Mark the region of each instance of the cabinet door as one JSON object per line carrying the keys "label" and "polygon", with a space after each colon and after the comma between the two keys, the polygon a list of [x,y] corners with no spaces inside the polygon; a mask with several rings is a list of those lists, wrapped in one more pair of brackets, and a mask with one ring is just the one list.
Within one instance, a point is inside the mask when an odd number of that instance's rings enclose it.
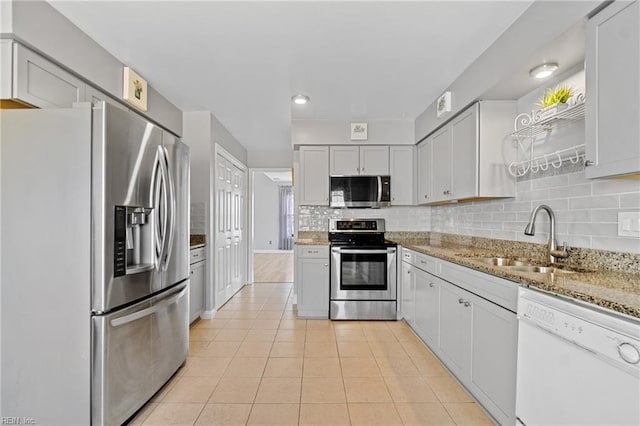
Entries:
{"label": "cabinet door", "polygon": [[47,60],[15,42],[14,47],[14,64],[13,97],[40,108],[70,108],[74,102],[82,102],[85,97],[85,83]]}
{"label": "cabinet door", "polygon": [[414,268],[406,262],[402,262],[401,271],[401,282],[400,280],[401,287],[400,304],[402,315],[406,322],[414,326],[415,312],[415,296],[414,292],[415,286]]}
{"label": "cabinet door", "polygon": [[472,321],[473,309],[470,299],[471,294],[450,284],[443,282],[440,288],[440,353],[443,360],[456,377],[464,383],[469,380],[471,364]]}
{"label": "cabinet door", "polygon": [[196,320],[204,310],[204,305],[205,265],[205,261],[201,262],[198,262],[191,265],[190,288],[190,307],[189,311],[190,323]]}
{"label": "cabinet door", "polygon": [[587,23],[585,59],[586,67],[586,91],[587,95],[585,123],[586,135],[586,160],[593,163],[584,170],[587,178],[595,178],[640,172],[640,102],[640,78],[640,6],[637,1],[632,3],[622,2],[615,2],[598,14]]}
{"label": "cabinet door", "polygon": [[389,146],[361,146],[359,151],[360,175],[389,175]]}
{"label": "cabinet door", "polygon": [[419,269],[415,269],[415,324],[419,335],[432,349],[437,350],[439,343],[439,296],[440,292],[438,279],[434,276]]}
{"label": "cabinet door", "polygon": [[432,186],[432,138],[428,138],[419,145],[418,146],[418,204],[429,204],[433,199]]}
{"label": "cabinet door", "polygon": [[517,357],[517,321],[516,314],[493,304],[479,297],[472,296],[471,300],[473,305],[472,316],[473,314],[471,381],[476,396],[498,421],[499,424],[515,424],[516,361]]}
{"label": "cabinet door", "polygon": [[300,205],[317,205],[328,206],[329,202],[329,147],[325,146],[304,146],[300,148],[300,174],[301,196]]}
{"label": "cabinet door", "polygon": [[316,317],[327,318],[329,310],[329,258],[298,258],[296,275],[298,292],[298,314],[302,317]]}
{"label": "cabinet door", "polygon": [[478,103],[476,105],[468,109],[459,116],[452,120],[451,125],[451,189],[449,198],[458,199],[474,197],[478,195]]}
{"label": "cabinet door", "polygon": [[434,134],[432,140],[432,153],[433,157],[432,166],[432,188],[433,196],[430,202],[436,202],[450,199],[451,187],[451,167],[452,161],[451,154],[451,132],[448,125]]}
{"label": "cabinet door", "polygon": [[359,147],[355,146],[330,146],[330,175],[348,176],[359,175],[360,173],[360,168]]}
{"label": "cabinet door", "polygon": [[410,146],[393,146],[389,148],[391,185],[391,205],[414,205],[414,147]]}

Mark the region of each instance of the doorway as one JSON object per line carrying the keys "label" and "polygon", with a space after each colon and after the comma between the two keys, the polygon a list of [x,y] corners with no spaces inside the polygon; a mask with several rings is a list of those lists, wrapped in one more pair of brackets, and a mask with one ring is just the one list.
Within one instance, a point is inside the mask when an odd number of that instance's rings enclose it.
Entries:
{"label": "doorway", "polygon": [[294,205],[291,169],[253,169],[251,173],[252,201],[252,217],[251,260],[250,268],[253,276],[252,283],[293,282],[293,247],[294,225]]}

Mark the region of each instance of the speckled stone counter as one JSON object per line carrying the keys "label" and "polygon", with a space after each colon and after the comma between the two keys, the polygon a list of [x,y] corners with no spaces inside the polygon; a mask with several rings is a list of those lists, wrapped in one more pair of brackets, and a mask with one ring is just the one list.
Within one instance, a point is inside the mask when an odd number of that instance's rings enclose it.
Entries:
{"label": "speckled stone counter", "polygon": [[[640,318],[640,255],[636,254],[574,248],[570,249],[570,257],[563,263],[579,271],[571,274],[547,274],[515,271],[509,268],[490,265],[478,260],[483,257],[501,257],[525,259],[539,265],[547,265],[549,261],[547,244],[536,244],[514,241],[429,232],[385,232],[385,238],[409,249],[481,271],[525,285],[600,306],[627,315]],[[329,245],[327,232],[304,231],[299,233],[295,243],[299,245]]]}
{"label": "speckled stone counter", "polygon": [[206,235],[204,234],[190,234],[190,249],[196,249],[194,248],[204,247],[206,243]]}
{"label": "speckled stone counter", "polygon": [[458,238],[435,233],[428,238],[414,238],[410,235],[398,236],[388,236],[388,238],[409,249],[481,271],[542,290],[590,303],[640,319],[640,277],[639,256],[635,254],[607,252],[598,253],[594,250],[573,249],[566,265],[577,268],[577,272],[569,274],[545,274],[515,271],[509,268],[490,265],[478,260],[483,257],[502,257],[527,259],[537,264],[548,264],[547,254],[545,245],[470,237]]}
{"label": "speckled stone counter", "polygon": [[300,231],[295,242],[293,242],[297,245],[329,245],[328,234],[327,232],[313,231]]}

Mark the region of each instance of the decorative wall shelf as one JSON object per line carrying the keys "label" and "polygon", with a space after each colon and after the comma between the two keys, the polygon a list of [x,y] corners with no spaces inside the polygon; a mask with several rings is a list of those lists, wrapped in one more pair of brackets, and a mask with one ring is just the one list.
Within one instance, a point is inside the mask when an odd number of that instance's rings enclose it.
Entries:
{"label": "decorative wall shelf", "polygon": [[530,113],[523,113],[518,115],[514,122],[514,132],[510,135],[516,139],[529,138],[534,138],[541,135],[547,134],[553,130],[575,123],[577,121],[584,119],[585,109],[585,95],[581,93],[574,96],[570,101],[567,108],[551,115],[546,116],[545,109],[534,110]]}
{"label": "decorative wall shelf", "polygon": [[[511,163],[509,167],[509,172],[516,177],[524,176],[530,169],[534,173],[540,170],[545,171],[551,166],[558,169],[566,159],[576,165],[584,156],[584,144],[579,145],[538,156],[534,156],[534,141],[541,137],[545,137],[555,130],[575,123],[584,119],[585,111],[585,97],[583,93],[579,93],[572,98],[566,108],[550,113],[549,109],[534,110],[529,113],[521,113],[514,119],[514,131],[510,135],[517,143],[523,156],[523,160]],[[529,140],[529,145],[526,149],[523,145],[524,140]]]}

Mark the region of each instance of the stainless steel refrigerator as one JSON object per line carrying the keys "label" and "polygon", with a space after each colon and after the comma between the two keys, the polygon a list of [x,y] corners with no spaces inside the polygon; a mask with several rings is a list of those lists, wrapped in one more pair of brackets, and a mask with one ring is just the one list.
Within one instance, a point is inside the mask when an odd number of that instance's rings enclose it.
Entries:
{"label": "stainless steel refrigerator", "polygon": [[188,349],[189,149],[173,135],[127,110],[103,103],[93,108],[87,103],[72,109],[0,111],[0,148],[1,222],[0,235],[1,371],[0,409],[2,416],[26,416],[41,424],[121,424],[157,392],[186,359]]}

